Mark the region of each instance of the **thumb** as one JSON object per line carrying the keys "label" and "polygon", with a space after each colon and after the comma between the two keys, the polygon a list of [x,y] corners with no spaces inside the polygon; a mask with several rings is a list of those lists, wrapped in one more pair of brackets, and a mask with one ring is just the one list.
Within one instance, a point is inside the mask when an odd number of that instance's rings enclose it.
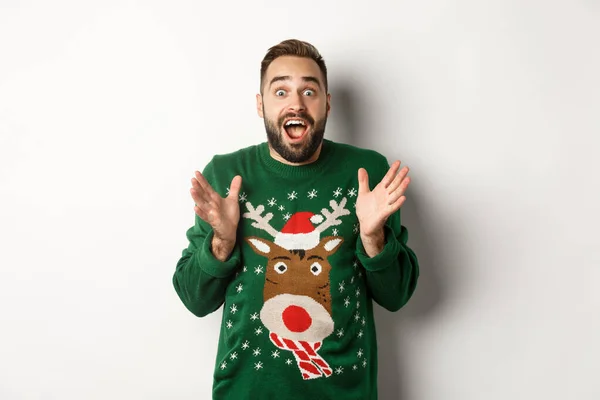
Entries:
{"label": "thumb", "polygon": [[241,188],[242,179],[241,176],[237,175],[232,179],[230,186],[230,189],[228,197],[230,198],[232,197],[237,199],[238,196]]}
{"label": "thumb", "polygon": [[367,171],[363,168],[359,168],[358,173],[358,192],[360,193],[364,193],[369,191],[369,180]]}

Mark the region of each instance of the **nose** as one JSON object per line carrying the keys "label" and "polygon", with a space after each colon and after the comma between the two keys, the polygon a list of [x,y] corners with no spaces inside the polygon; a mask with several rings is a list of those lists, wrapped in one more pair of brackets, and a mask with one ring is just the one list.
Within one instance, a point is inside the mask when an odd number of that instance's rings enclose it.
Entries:
{"label": "nose", "polygon": [[310,328],[312,323],[312,319],[309,314],[304,308],[294,305],[290,305],[283,311],[282,316],[283,321],[285,325],[290,331],[295,332],[303,332]]}
{"label": "nose", "polygon": [[298,112],[301,111],[305,111],[306,107],[305,108],[304,100],[301,94],[295,93],[297,94],[292,95],[291,102],[288,108],[292,111]]}

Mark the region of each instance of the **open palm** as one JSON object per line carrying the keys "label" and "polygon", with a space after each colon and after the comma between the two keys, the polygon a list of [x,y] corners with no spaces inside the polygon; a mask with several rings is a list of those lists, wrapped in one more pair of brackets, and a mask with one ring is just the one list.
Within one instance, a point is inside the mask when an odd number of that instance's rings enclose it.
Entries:
{"label": "open palm", "polygon": [[376,234],[382,229],[389,216],[399,209],[407,198],[404,195],[411,178],[407,177],[409,169],[405,167],[397,174],[400,165],[400,161],[395,161],[381,181],[371,191],[369,186],[368,175],[363,167],[358,170],[358,182],[359,186],[356,207],[356,212],[360,227],[361,235],[368,236]]}
{"label": "open palm", "polygon": [[233,178],[228,196],[222,197],[215,191],[201,173],[196,171],[195,176],[192,180],[192,187],[190,190],[191,195],[195,203],[194,210],[198,216],[212,227],[217,238],[231,241],[235,241],[237,227],[240,215],[240,209],[238,200],[238,196],[241,185],[241,177],[237,176]]}

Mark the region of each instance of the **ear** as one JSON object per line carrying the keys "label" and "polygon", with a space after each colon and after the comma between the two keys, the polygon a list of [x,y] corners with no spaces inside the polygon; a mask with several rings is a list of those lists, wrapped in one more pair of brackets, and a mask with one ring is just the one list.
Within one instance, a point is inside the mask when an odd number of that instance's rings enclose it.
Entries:
{"label": "ear", "polygon": [[326,111],[326,115],[329,116],[331,109],[331,94],[327,94]]}
{"label": "ear", "polygon": [[270,254],[272,254],[275,249],[276,245],[269,240],[260,238],[255,236],[245,237],[244,239],[251,247],[257,254],[267,256]]}
{"label": "ear", "polygon": [[339,236],[330,236],[323,238],[320,243],[320,246],[324,249],[327,254],[327,256],[329,256],[335,253],[343,242],[344,241],[343,237]]}
{"label": "ear", "polygon": [[263,112],[263,105],[262,98],[261,94],[257,94],[256,97],[256,102],[257,112],[259,117],[262,118],[264,117]]}

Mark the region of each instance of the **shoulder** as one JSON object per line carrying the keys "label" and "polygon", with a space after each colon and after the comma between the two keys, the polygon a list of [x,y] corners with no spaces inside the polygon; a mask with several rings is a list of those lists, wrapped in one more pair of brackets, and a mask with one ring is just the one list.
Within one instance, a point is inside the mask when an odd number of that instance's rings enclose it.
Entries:
{"label": "shoulder", "polygon": [[377,172],[382,171],[386,171],[389,167],[388,161],[385,155],[375,149],[367,148],[340,142],[334,142],[328,139],[328,143],[332,148],[338,160],[344,160],[343,164],[349,167],[362,167],[369,171]]}
{"label": "shoulder", "polygon": [[256,157],[257,149],[259,145],[252,145],[225,153],[220,153],[214,154],[208,163],[206,167],[219,170],[226,169],[235,165],[239,165],[241,163],[248,162]]}

